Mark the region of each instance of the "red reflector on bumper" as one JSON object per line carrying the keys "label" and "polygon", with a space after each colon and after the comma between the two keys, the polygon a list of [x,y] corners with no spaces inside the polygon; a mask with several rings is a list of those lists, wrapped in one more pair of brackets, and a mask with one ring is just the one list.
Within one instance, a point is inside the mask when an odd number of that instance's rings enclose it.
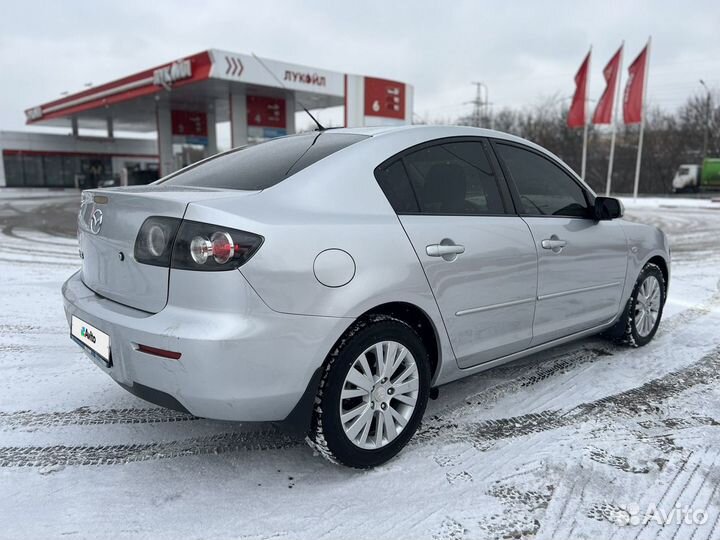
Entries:
{"label": "red reflector on bumper", "polygon": [[144,353],[162,357],[177,360],[181,357],[181,352],[175,352],[157,348],[141,344],[137,344],[137,350]]}

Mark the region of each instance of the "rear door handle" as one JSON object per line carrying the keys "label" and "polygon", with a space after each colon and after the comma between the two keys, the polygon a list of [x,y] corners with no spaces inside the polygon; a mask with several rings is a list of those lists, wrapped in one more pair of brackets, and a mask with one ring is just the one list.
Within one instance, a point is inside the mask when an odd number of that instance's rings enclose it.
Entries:
{"label": "rear door handle", "polygon": [[550,239],[546,239],[542,240],[541,244],[542,248],[546,249],[551,250],[556,253],[558,253],[567,245],[567,241],[559,239],[557,236],[553,235]]}
{"label": "rear door handle", "polygon": [[427,255],[434,257],[441,257],[447,255],[455,254],[455,255],[464,253],[465,249],[464,245],[453,245],[434,244],[426,246],[426,251]]}
{"label": "rear door handle", "polygon": [[452,261],[460,254],[465,253],[465,246],[461,245],[445,243],[438,244],[434,244],[426,246],[426,252],[429,257],[441,257],[448,261]]}

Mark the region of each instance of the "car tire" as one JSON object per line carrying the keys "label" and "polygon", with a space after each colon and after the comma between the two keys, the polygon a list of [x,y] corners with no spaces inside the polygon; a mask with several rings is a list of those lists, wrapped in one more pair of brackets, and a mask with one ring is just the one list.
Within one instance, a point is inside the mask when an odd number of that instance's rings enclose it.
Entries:
{"label": "car tire", "polygon": [[[327,358],[315,401],[310,429],[306,440],[311,447],[331,462],[359,469],[371,468],[386,462],[400,452],[418,429],[427,404],[430,381],[430,363],[428,353],[419,335],[405,322],[388,315],[374,315],[357,321],[342,337]],[[378,363],[378,349],[383,357]],[[386,364],[389,370],[382,370]]]}
{"label": "car tire", "polygon": [[[640,347],[649,343],[653,338],[661,321],[666,295],[666,284],[664,276],[659,267],[652,263],[647,263],[643,269],[637,279],[630,298],[627,303],[622,316],[616,324],[606,334],[617,342],[634,347]],[[649,294],[653,298],[648,298]]]}

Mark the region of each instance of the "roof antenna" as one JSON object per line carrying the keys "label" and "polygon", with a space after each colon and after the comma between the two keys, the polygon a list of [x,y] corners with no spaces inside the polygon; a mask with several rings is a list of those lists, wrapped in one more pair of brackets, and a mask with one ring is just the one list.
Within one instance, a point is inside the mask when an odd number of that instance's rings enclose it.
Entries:
{"label": "roof antenna", "polygon": [[[268,68],[262,60],[253,52],[252,55],[261,65],[276,81],[283,89],[288,90],[281,80],[276,76],[274,72]],[[327,129],[312,115],[304,104],[296,98],[297,103],[299,103],[304,111],[313,121],[317,126],[317,131],[324,131]]]}

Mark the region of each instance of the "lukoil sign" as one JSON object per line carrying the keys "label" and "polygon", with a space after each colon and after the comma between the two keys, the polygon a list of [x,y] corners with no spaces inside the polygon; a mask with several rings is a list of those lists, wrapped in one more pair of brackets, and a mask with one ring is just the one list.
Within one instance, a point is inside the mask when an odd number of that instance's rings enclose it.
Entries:
{"label": "lukoil sign", "polygon": [[192,77],[192,66],[190,60],[186,59],[176,61],[169,65],[154,70],[153,75],[153,84],[157,86],[162,86],[168,89],[175,81]]}

